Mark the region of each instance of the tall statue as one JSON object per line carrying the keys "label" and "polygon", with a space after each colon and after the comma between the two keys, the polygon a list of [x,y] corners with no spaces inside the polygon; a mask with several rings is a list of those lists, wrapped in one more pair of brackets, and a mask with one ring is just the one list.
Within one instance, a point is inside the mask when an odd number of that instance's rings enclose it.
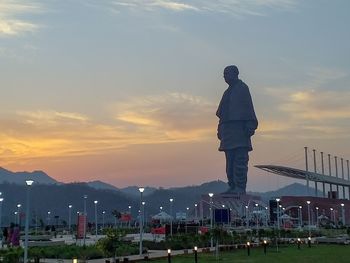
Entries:
{"label": "tall statue", "polygon": [[220,141],[219,151],[224,151],[226,158],[226,170],[229,187],[230,187],[228,193],[245,194],[246,190],[248,166],[249,157],[248,152],[252,151],[251,136],[253,136],[257,128],[258,124],[248,86],[243,81],[238,78],[239,72],[237,67],[233,65],[225,67],[224,72],[224,76],[225,82],[229,85],[223,95],[216,113],[219,120],[217,136]]}

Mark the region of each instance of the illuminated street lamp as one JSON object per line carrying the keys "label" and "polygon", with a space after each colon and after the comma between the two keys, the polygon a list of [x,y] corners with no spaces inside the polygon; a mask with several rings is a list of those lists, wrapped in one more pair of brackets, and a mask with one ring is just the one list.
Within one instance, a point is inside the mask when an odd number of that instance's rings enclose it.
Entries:
{"label": "illuminated street lamp", "polygon": [[69,233],[71,233],[71,214],[72,210],[71,212],[73,206],[72,205],[68,205],[69,213],[69,218],[68,222],[69,228]]}
{"label": "illuminated street lamp", "polygon": [[195,218],[197,221],[197,205],[198,207],[197,203],[194,204],[195,208]]}
{"label": "illuminated street lamp", "polygon": [[342,217],[342,224],[344,227],[346,223],[345,216],[345,210],[344,205],[345,207],[344,203],[341,203]]}
{"label": "illuminated street lamp", "polygon": [[87,195],[85,195],[83,196],[84,206],[84,218],[85,216],[84,220],[83,233],[84,234],[83,243],[83,244],[85,248],[86,240],[86,232],[87,216],[87,210],[86,205]]}
{"label": "illuminated street lamp", "polygon": [[298,209],[299,217],[299,225],[301,229],[302,226],[302,206],[299,206],[299,211]]}
{"label": "illuminated street lamp", "polygon": [[51,211],[48,211],[47,214],[47,224],[49,227],[50,223],[50,221],[51,217],[50,219]]}
{"label": "illuminated street lamp", "polygon": [[105,224],[105,215],[106,211],[103,211],[102,214],[102,227],[104,230]]}
{"label": "illuminated street lamp", "polygon": [[311,236],[311,223],[310,219],[311,221],[310,208],[310,203],[311,203],[310,201],[306,201],[308,210],[308,224],[309,236]]}
{"label": "illuminated street lamp", "polygon": [[245,212],[246,218],[246,226],[248,229],[249,226],[249,222],[248,215],[249,209],[248,211],[249,207],[247,204],[245,207],[246,214]]}
{"label": "illuminated street lamp", "polygon": [[20,209],[22,205],[21,204],[17,204],[17,222],[19,226],[20,227],[21,227],[20,216]]}
{"label": "illuminated street lamp", "polygon": [[332,220],[335,224],[335,216],[333,221],[333,210],[335,209],[331,208],[330,209],[330,214],[331,222]]}
{"label": "illuminated street lamp", "polygon": [[34,182],[33,180],[26,180],[27,190],[26,206],[26,210],[25,231],[25,240],[24,257],[24,261],[22,262],[27,263],[28,261],[28,241],[29,223],[29,214],[30,208],[29,210],[30,202],[30,188]]}
{"label": "illuminated street lamp", "polygon": [[212,203],[213,203],[212,199],[214,195],[213,193],[210,193],[208,194],[210,198],[210,222],[211,238],[211,248],[213,248],[213,239],[212,235],[213,225],[213,214]]}
{"label": "illuminated street lamp", "polygon": [[319,207],[314,208],[316,209],[316,226],[319,227]]}
{"label": "illuminated street lamp", "polygon": [[140,214],[139,216],[140,236],[139,251],[139,255],[142,256],[143,252],[142,241],[143,243],[143,224],[142,211],[143,193],[145,189],[142,187],[141,187],[138,189],[140,193]]}
{"label": "illuminated street lamp", "polygon": [[277,198],[275,199],[277,203],[277,228],[279,231],[280,227],[280,221],[279,214],[280,214],[279,210],[279,206],[280,198]]}
{"label": "illuminated street lamp", "polygon": [[95,235],[97,239],[98,229],[98,223],[97,219],[98,221],[97,216],[97,207],[98,201],[96,200],[94,201],[95,209]]}
{"label": "illuminated street lamp", "polygon": [[0,197],[0,230],[2,226],[2,206],[4,199],[5,198]]}
{"label": "illuminated street lamp", "polygon": [[174,199],[172,198],[169,199],[170,203],[170,217],[171,215],[170,220],[170,234],[172,237],[173,233],[173,211],[172,213],[173,206],[172,208]]}

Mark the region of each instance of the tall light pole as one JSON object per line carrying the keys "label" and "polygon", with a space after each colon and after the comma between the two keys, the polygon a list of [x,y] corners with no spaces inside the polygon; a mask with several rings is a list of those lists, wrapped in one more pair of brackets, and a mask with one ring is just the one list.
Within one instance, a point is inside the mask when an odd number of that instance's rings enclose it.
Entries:
{"label": "tall light pole", "polygon": [[51,212],[49,210],[47,213],[47,224],[49,227],[50,223],[50,216]]}
{"label": "tall light pole", "polygon": [[173,206],[172,208],[174,199],[172,198],[169,199],[170,203],[170,233],[172,238],[173,232],[173,214],[172,216],[173,212],[172,213]]}
{"label": "tall light pole", "polygon": [[259,227],[259,222],[258,211],[259,213],[258,208],[258,204],[257,203],[255,204],[256,210],[256,228],[258,231]]}
{"label": "tall light pole", "polygon": [[334,217],[334,222],[333,219],[333,208],[330,208],[330,217],[332,222],[333,220],[334,224],[335,224],[335,219]]}
{"label": "tall light pole", "polygon": [[95,235],[97,239],[98,230],[98,226],[97,211],[97,207],[98,201],[96,200],[94,201],[95,209]]}
{"label": "tall light pole", "polygon": [[84,212],[84,218],[83,223],[84,221],[83,232],[83,236],[84,234],[83,240],[83,244],[85,248],[86,240],[86,232],[87,216],[87,210],[86,205],[87,195],[85,195],[83,196]]}
{"label": "tall light pole", "polygon": [[213,210],[212,212],[213,208],[212,210],[213,203],[212,199],[214,195],[213,193],[210,193],[208,194],[210,198],[210,222],[211,238],[211,248],[213,248],[213,232],[212,234],[213,226]]}
{"label": "tall light pole", "polygon": [[249,225],[249,221],[248,217],[249,207],[247,204],[245,207],[246,222],[246,226],[248,229]]}
{"label": "tall light pole", "polygon": [[26,180],[27,190],[26,206],[26,210],[25,231],[25,240],[24,257],[24,263],[27,263],[28,261],[28,241],[29,223],[29,214],[30,208],[29,210],[30,202],[30,187],[33,183],[35,181],[31,180]]}
{"label": "tall light pole", "polygon": [[299,206],[299,211],[298,209],[299,213],[299,223],[301,229],[302,226],[302,206]]}
{"label": "tall light pole", "polygon": [[280,229],[280,225],[279,212],[279,206],[280,198],[276,198],[277,206],[277,229],[279,230]]}
{"label": "tall light pole", "polygon": [[102,214],[102,229],[104,229],[105,225],[105,215],[106,211],[103,211]]}
{"label": "tall light pole", "polygon": [[308,211],[308,224],[309,238],[311,235],[311,225],[310,218],[311,220],[310,216],[311,218],[310,211],[310,203],[312,202],[308,201],[305,203],[307,203]]}
{"label": "tall light pole", "polygon": [[20,216],[20,212],[21,204],[17,204],[17,222],[19,226],[19,229],[21,227]]}
{"label": "tall light pole", "polygon": [[187,225],[189,213],[189,207],[186,207],[186,212],[185,227],[185,231],[187,235]]}
{"label": "tall light pole", "polygon": [[70,204],[69,206],[68,204],[68,211],[69,209],[68,213],[69,211],[68,225],[69,229],[68,227],[69,230],[69,233],[71,233],[71,217],[72,207],[74,207]]}
{"label": "tall light pole", "polygon": [[346,224],[345,216],[345,212],[344,205],[345,207],[344,203],[341,203],[342,217],[342,223],[344,227]]}
{"label": "tall light pole", "polygon": [[197,208],[198,204],[196,203],[194,204],[195,208],[195,219],[197,223]]}
{"label": "tall light pole", "polygon": [[319,227],[319,217],[318,219],[319,215],[319,207],[316,207],[316,226]]}
{"label": "tall light pole", "polygon": [[128,209],[130,218],[129,219],[128,227],[130,228],[131,222],[131,208],[132,208],[129,204]]}
{"label": "tall light pole", "polygon": [[142,187],[139,188],[140,196],[140,211],[139,220],[140,234],[139,251],[139,255],[142,256],[143,252],[142,241],[143,243],[143,218],[142,207],[143,197],[143,193],[145,189]]}
{"label": "tall light pole", "polygon": [[267,228],[268,224],[268,207],[265,207],[265,225]]}
{"label": "tall light pole", "polygon": [[144,200],[142,203],[142,212],[141,210],[142,214],[143,222],[143,227],[145,227],[146,223],[146,219],[145,206],[146,202]]}
{"label": "tall light pole", "polygon": [[0,230],[2,226],[2,204],[4,200],[4,198],[0,197]]}

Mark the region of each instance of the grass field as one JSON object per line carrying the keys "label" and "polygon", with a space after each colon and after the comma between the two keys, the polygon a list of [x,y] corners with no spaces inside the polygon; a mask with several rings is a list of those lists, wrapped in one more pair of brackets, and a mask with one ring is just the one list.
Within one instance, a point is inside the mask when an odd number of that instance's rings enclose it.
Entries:
{"label": "grass field", "polygon": [[[341,263],[350,263],[350,246],[340,245],[313,245],[310,249],[304,244],[299,251],[296,246],[288,246],[280,247],[278,254],[275,248],[268,248],[267,255],[264,255],[263,248],[255,248],[251,249],[251,254],[247,257],[247,251],[243,249],[230,252],[220,252],[218,261],[217,261],[214,254],[198,254],[198,263],[216,262],[225,263],[245,262],[258,263],[263,263],[267,262],[272,263],[287,263],[291,262],[296,263],[334,263],[332,262]],[[181,256],[172,257],[171,263],[194,263],[194,254]],[[167,259],[152,261],[155,263],[167,263]]]}

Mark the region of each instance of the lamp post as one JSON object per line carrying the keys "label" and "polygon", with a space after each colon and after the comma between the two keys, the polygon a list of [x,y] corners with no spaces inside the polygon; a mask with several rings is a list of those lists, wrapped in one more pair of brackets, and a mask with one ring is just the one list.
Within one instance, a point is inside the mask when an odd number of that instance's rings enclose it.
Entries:
{"label": "lamp post", "polygon": [[301,229],[302,226],[302,206],[299,206],[299,211],[298,209],[299,215],[299,225]]}
{"label": "lamp post", "polygon": [[47,214],[47,224],[49,227],[50,223],[50,219],[51,211],[48,211]]}
{"label": "lamp post", "polygon": [[308,210],[308,224],[309,238],[311,235],[311,225],[310,218],[311,220],[310,215],[310,204],[311,202],[310,201],[306,201]]}
{"label": "lamp post", "polygon": [[105,225],[105,215],[106,211],[103,211],[102,214],[102,229],[104,229]]}
{"label": "lamp post", "polygon": [[85,195],[83,196],[84,206],[84,217],[85,217],[83,221],[84,222],[83,231],[84,236],[83,239],[83,244],[85,248],[86,240],[86,232],[87,216],[87,210],[86,205],[87,195]]}
{"label": "lamp post", "polygon": [[172,206],[174,199],[172,198],[169,199],[170,203],[170,234],[172,238],[173,232],[173,217],[172,213],[173,214],[172,210]]}
{"label": "lamp post", "polygon": [[27,190],[26,206],[26,210],[25,231],[25,240],[24,257],[24,263],[27,263],[28,261],[28,241],[29,223],[29,214],[30,208],[29,210],[30,202],[30,187],[33,183],[35,181],[31,180],[26,180]]}
{"label": "lamp post", "polygon": [[131,208],[132,208],[130,204],[128,207],[129,217],[129,221],[128,226],[130,229],[131,223]]}
{"label": "lamp post", "polygon": [[331,221],[333,221],[335,224],[335,218],[334,221],[333,220],[333,208],[330,208],[330,215]]}
{"label": "lamp post", "polygon": [[69,233],[71,233],[71,211],[73,206],[72,205],[68,205],[69,212],[68,225],[69,229]]}
{"label": "lamp post", "polygon": [[145,206],[146,202],[144,200],[142,203],[142,211],[141,209],[143,221],[143,225],[145,228],[145,226],[147,222],[146,221],[146,217]]}
{"label": "lamp post", "polygon": [[2,204],[4,200],[4,198],[0,197],[0,228],[1,230],[2,222]]}
{"label": "lamp post", "polygon": [[268,227],[268,207],[265,207],[265,226]]}
{"label": "lamp post", "polygon": [[279,231],[280,227],[279,212],[279,206],[280,198],[276,198],[277,206],[277,228]]}
{"label": "lamp post", "polygon": [[17,204],[17,222],[19,226],[19,229],[21,227],[20,216],[20,212],[21,204]]}
{"label": "lamp post", "polygon": [[187,235],[187,224],[189,211],[189,207],[187,207],[186,210],[185,227],[185,231]]}
{"label": "lamp post", "polygon": [[194,204],[195,208],[195,220],[197,220],[197,205],[198,207],[197,203]]}
{"label": "lamp post", "polygon": [[248,229],[249,226],[249,222],[248,215],[249,209],[248,211],[249,207],[247,204],[245,207],[246,222],[246,226]]}
{"label": "lamp post", "polygon": [[318,213],[319,211],[319,207],[316,207],[316,227],[319,227],[319,217],[318,219],[319,215]]}
{"label": "lamp post", "polygon": [[94,201],[95,209],[95,235],[97,239],[98,230],[98,226],[97,211],[97,207],[98,201],[96,200]]}
{"label": "lamp post", "polygon": [[213,193],[210,193],[208,194],[210,198],[210,222],[211,238],[211,248],[213,248],[213,239],[212,235],[213,225],[213,217],[212,204],[212,202],[213,204],[212,199],[214,195]]}
{"label": "lamp post", "polygon": [[258,208],[258,204],[257,203],[255,204],[256,210],[256,225],[257,233],[258,235],[259,224],[259,220],[258,211],[259,213]]}
{"label": "lamp post", "polygon": [[345,207],[344,203],[341,203],[342,217],[342,224],[344,227],[346,223],[345,216],[345,212],[344,205]]}
{"label": "lamp post", "polygon": [[139,251],[139,255],[142,256],[143,252],[142,242],[143,236],[143,218],[142,207],[143,197],[143,193],[145,189],[142,187],[139,188],[140,196],[140,212],[139,219],[140,235]]}

